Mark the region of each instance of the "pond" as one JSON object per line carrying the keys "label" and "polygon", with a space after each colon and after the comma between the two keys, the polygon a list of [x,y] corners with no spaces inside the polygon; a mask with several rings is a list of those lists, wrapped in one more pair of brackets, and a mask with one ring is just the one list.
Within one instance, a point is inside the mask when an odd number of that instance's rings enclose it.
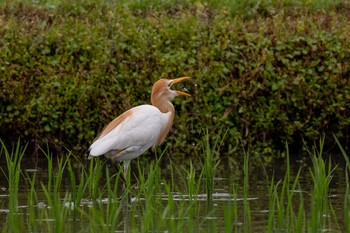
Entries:
{"label": "pond", "polygon": [[[243,164],[229,157],[221,158],[214,172],[212,190],[208,186],[208,178],[203,172],[203,164],[200,159],[177,159],[165,154],[158,162],[150,157],[144,156],[132,161],[130,186],[126,187],[118,170],[101,159],[91,160],[82,160],[75,158],[48,160],[45,156],[36,160],[25,157],[21,160],[20,176],[16,191],[10,187],[7,179],[9,174],[8,165],[2,154],[1,166],[2,170],[0,182],[0,219],[2,231],[49,232],[53,231],[102,232],[170,232],[178,231],[189,232],[298,232],[308,232],[316,228],[329,232],[344,232],[347,228],[344,216],[348,210],[346,168],[340,157],[338,162],[331,161],[329,169],[327,169],[329,161],[324,158],[326,177],[328,171],[329,187],[322,186],[321,179],[322,168],[315,166],[311,159],[299,160],[291,159],[288,167],[286,159],[277,160],[267,165]],[[326,189],[324,195],[317,193],[317,185]],[[11,202],[15,203],[16,207],[11,207]]]}

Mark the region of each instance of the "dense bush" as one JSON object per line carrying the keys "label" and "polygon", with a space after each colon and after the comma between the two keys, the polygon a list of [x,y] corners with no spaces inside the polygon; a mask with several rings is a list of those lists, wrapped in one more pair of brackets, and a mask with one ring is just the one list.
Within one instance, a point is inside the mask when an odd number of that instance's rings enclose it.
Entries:
{"label": "dense bush", "polygon": [[221,135],[217,132],[229,129],[224,140],[225,151],[232,152],[243,142],[254,145],[256,149],[268,153],[283,146],[285,141],[297,146],[304,140],[312,141],[324,134],[334,133],[341,139],[348,141],[350,126],[350,28],[348,11],[336,10],[327,13],[290,11],[282,10],[249,18],[232,15],[227,9],[211,9],[199,3],[174,10],[154,9],[140,11],[117,7],[111,4],[98,2],[63,3],[59,5],[38,5],[8,2],[0,5],[0,129],[0,138],[9,140],[20,136],[40,145],[48,141],[50,145],[67,147],[76,150],[85,150],[100,129],[112,119],[132,106],[149,102],[152,83],[160,78],[171,78],[190,75],[193,79],[179,88],[187,88],[192,98],[179,97],[174,102],[177,112],[174,128],[166,142],[173,153],[192,153],[199,137],[207,127],[215,138]]}

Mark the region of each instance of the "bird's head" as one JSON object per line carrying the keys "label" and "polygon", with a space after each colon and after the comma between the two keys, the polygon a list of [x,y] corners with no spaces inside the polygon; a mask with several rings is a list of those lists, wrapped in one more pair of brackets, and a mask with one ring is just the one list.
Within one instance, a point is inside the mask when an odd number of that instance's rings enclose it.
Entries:
{"label": "bird's head", "polygon": [[189,96],[190,96],[190,94],[180,91],[175,90],[171,90],[172,85],[186,80],[190,78],[191,77],[180,77],[182,78],[170,79],[161,79],[154,83],[152,90],[152,98],[159,98],[166,99],[170,101],[175,97],[178,95]]}
{"label": "bird's head", "polygon": [[159,80],[153,85],[151,98],[153,106],[154,105],[158,105],[166,101],[170,101],[174,98],[179,95],[188,96],[190,96],[190,94],[180,91],[169,89],[173,86],[172,85],[186,80],[190,78],[191,77],[180,77],[182,78],[170,79],[161,79]]}

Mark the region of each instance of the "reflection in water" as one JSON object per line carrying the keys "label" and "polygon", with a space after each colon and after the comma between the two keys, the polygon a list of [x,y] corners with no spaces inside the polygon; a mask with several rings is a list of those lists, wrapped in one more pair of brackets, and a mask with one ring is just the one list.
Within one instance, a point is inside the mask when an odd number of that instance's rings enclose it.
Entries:
{"label": "reflection in water", "polygon": [[[232,228],[240,231],[244,231],[245,212],[244,214],[243,175],[242,167],[232,163],[228,160],[220,163],[217,169],[214,181],[215,184],[212,196],[212,200],[208,202],[207,194],[202,192],[194,196],[188,194],[187,189],[182,181],[173,180],[177,186],[178,191],[171,193],[171,201],[178,202],[191,204],[194,199],[198,205],[198,216],[188,215],[171,216],[175,219],[180,217],[192,221],[198,221],[205,227],[219,231],[224,224],[228,211],[236,203],[238,212],[236,217],[232,218]],[[249,203],[251,219],[251,228],[252,232],[265,231],[268,219],[269,209],[269,191],[271,178],[274,177],[275,183],[284,178],[285,166],[283,162],[276,161],[274,164],[267,165],[264,170],[257,166],[251,169],[249,176],[249,197],[247,200]],[[117,202],[121,205],[120,214],[120,227],[119,231],[124,232],[130,231],[130,226],[136,221],[141,221],[141,213],[135,212],[135,209],[142,209],[146,202],[145,198],[135,196],[131,193],[129,202],[125,203],[121,200],[111,200],[107,197],[102,197],[95,201],[83,198],[78,208],[87,210],[95,207],[96,203],[102,206],[112,202]],[[26,180],[36,174],[37,183],[47,183],[47,163],[45,159],[40,160],[36,165],[30,160],[22,160],[22,179],[20,184],[18,213],[23,215],[27,214],[28,204],[28,196],[29,188],[26,184]],[[333,209],[337,216],[338,225],[343,226],[343,207],[345,188],[345,181],[344,168],[338,166],[334,172],[328,197]],[[304,206],[305,210],[310,210],[310,194],[313,188],[312,179],[310,175],[309,164],[305,163],[297,162],[291,165],[291,183],[302,166],[300,181],[300,186],[294,190],[295,194],[302,193],[305,201]],[[9,198],[6,179],[2,176],[0,179],[0,222],[5,222],[9,211],[7,208]],[[49,203],[45,203],[44,193],[37,192],[39,202],[35,206],[36,209],[40,209],[51,208]],[[165,181],[170,177],[171,168],[169,164],[164,162],[162,165],[161,176]],[[166,203],[169,201],[169,194],[165,193],[158,193],[153,197]],[[75,203],[69,202],[64,202],[64,207],[71,210],[76,208]],[[68,179],[61,189],[63,198],[66,192],[65,187],[69,189],[70,184]],[[88,221],[88,219],[74,219],[79,221],[79,227],[83,227],[89,226],[83,223]],[[40,222],[54,222],[56,219],[41,217]],[[145,159],[140,159],[139,163],[143,165],[149,162]],[[332,219],[332,215],[323,217]],[[2,168],[7,167],[3,164],[0,164]],[[188,166],[182,161],[182,166]],[[135,185],[135,192],[137,192],[137,185]],[[136,178],[132,182],[137,183]],[[159,184],[164,186],[164,182]],[[172,166],[178,166],[173,163]],[[200,166],[196,169],[200,170]]]}

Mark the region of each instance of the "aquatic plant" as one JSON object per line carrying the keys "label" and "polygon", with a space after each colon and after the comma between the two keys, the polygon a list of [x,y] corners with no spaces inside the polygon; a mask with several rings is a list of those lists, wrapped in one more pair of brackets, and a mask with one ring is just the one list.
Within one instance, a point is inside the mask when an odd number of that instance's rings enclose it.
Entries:
{"label": "aquatic plant", "polygon": [[204,158],[202,163],[203,173],[203,177],[205,180],[205,185],[208,202],[212,199],[212,194],[214,189],[214,185],[215,171],[220,162],[219,156],[220,154],[220,148],[223,143],[224,140],[227,133],[227,131],[223,133],[221,132],[218,133],[218,136],[222,136],[217,138],[214,143],[210,143],[210,135],[207,128],[205,135],[203,136],[202,143],[203,152]]}
{"label": "aquatic plant", "polygon": [[231,0],[225,1],[210,0],[206,3],[201,1],[117,1],[31,1],[18,1],[3,1],[0,5],[0,36],[3,42],[0,51],[0,64],[1,75],[0,114],[0,137],[4,139],[22,137],[36,145],[45,145],[47,141],[52,149],[70,148],[74,151],[84,151],[95,136],[95,132],[126,109],[149,101],[149,89],[139,87],[150,87],[154,80],[185,75],[193,77],[193,87],[188,87],[194,98],[176,103],[178,115],[175,132],[166,142],[172,152],[176,153],[176,147],[191,154],[191,145],[201,138],[204,124],[211,130],[229,128],[223,146],[229,151],[235,151],[240,145],[240,141],[244,141],[266,156],[277,156],[274,150],[284,150],[284,142],[302,147],[302,138],[312,143],[323,134],[335,132],[340,140],[348,138],[350,116],[348,96],[350,85],[346,85],[348,81],[350,45],[348,15],[349,4],[345,1],[326,1],[322,0],[304,1]]}
{"label": "aquatic plant", "polygon": [[[19,141],[10,152],[2,142],[1,156],[5,156],[6,163],[1,168],[8,184],[8,203],[6,207],[9,211],[1,228],[2,232],[44,231],[48,232],[71,231],[81,231],[108,232],[119,230],[138,232],[152,231],[191,232],[254,232],[257,226],[254,225],[257,212],[262,212],[265,219],[259,229],[264,228],[268,232],[318,232],[326,229],[349,230],[347,221],[342,222],[342,217],[346,220],[349,215],[349,184],[344,191],[343,214],[339,215],[329,201],[329,190],[336,167],[330,160],[324,159],[323,138],[319,144],[309,150],[311,161],[308,169],[298,168],[295,172],[291,167],[289,150],[286,144],[284,172],[280,179],[268,173],[261,179],[266,179],[266,205],[258,207],[253,203],[261,201],[251,191],[252,154],[249,149],[241,151],[244,159],[239,175],[242,179],[230,180],[230,189],[224,196],[218,196],[216,185],[207,188],[206,173],[202,167],[197,169],[193,161],[179,165],[172,162],[165,168],[160,164],[167,155],[166,149],[159,158],[137,161],[137,168],[132,171],[129,186],[123,186],[124,182],[121,178],[122,170],[118,171],[99,159],[83,161],[68,151],[65,156],[54,156],[48,151],[42,150],[46,162],[45,179],[41,179],[43,171],[35,170],[28,172],[22,170],[21,162],[26,149]],[[204,135],[202,159],[204,164],[208,155],[213,156],[221,151],[214,150],[216,142],[211,141]],[[212,167],[213,174],[217,174],[219,165],[212,162],[205,164]],[[346,162],[344,166],[349,169],[349,161],[344,149],[339,145]],[[308,179],[312,186],[310,190],[305,186],[302,179]],[[344,179],[348,180],[348,170]],[[207,192],[212,192],[209,200]],[[23,190],[26,195],[21,197]],[[164,169],[170,169],[166,174]]]}
{"label": "aquatic plant", "polygon": [[336,142],[344,159],[346,165],[345,174],[345,182],[346,184],[344,196],[344,202],[343,206],[344,212],[344,231],[346,232],[350,232],[350,222],[346,220],[349,219],[350,219],[350,190],[349,179],[350,165],[349,154],[347,154],[345,150],[341,144],[338,139],[335,135],[333,135]]}
{"label": "aquatic plant", "polygon": [[18,196],[19,192],[18,188],[20,183],[21,173],[21,161],[24,155],[27,146],[22,147],[20,140],[17,141],[14,148],[10,151],[8,150],[2,140],[0,140],[1,148],[1,154],[4,154],[6,161],[7,168],[0,167],[0,169],[7,181],[8,185],[8,198],[9,196],[8,205],[8,211],[7,220],[5,224],[4,223],[5,229],[10,230],[16,232],[24,232],[24,226],[20,223],[24,221],[22,216],[18,207]]}
{"label": "aquatic plant", "polygon": [[[301,191],[300,182],[299,180],[301,172],[301,167],[298,171],[294,178],[293,184],[291,180],[290,157],[288,145],[286,145],[286,167],[285,174],[283,179],[275,182],[273,175],[270,182],[269,195],[269,208],[268,221],[267,232],[274,232],[277,228],[280,232],[285,230],[295,232],[303,232],[305,227],[305,214],[303,193]],[[294,200],[297,198],[297,201]]]}

